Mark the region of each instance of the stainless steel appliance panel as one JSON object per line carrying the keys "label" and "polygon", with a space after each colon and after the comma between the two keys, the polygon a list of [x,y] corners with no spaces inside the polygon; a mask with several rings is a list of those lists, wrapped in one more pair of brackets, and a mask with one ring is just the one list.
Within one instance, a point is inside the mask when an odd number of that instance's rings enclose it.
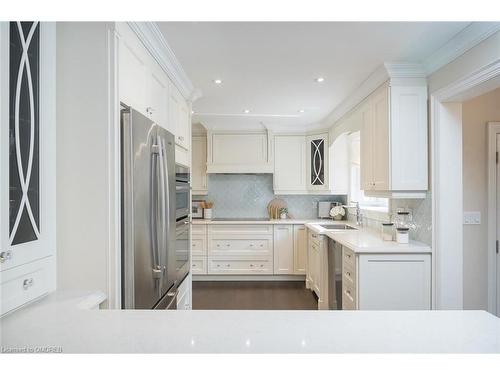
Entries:
{"label": "stainless steel appliance panel", "polygon": [[157,134],[156,127],[150,120],[133,110],[122,112],[122,198],[123,268],[123,308],[129,308],[148,309],[153,307],[162,296],[161,279],[162,270],[158,252],[159,242],[157,234],[158,206],[158,181],[157,177],[158,159],[154,152]]}
{"label": "stainless steel appliance panel", "polygon": [[177,282],[175,260],[176,238],[176,230],[175,226],[176,220],[176,213],[175,209],[176,205],[175,165],[175,142],[174,135],[159,126],[157,130],[158,143],[160,146],[160,180],[161,192],[160,196],[161,222],[160,227],[163,231],[162,236],[162,243],[160,249],[161,265],[166,272],[162,280],[162,289],[164,292],[170,289]]}

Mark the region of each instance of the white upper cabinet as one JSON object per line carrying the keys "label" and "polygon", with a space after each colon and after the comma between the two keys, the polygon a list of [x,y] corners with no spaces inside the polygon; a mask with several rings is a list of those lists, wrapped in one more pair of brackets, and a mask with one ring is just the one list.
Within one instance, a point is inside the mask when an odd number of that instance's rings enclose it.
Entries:
{"label": "white upper cabinet", "polygon": [[207,170],[208,173],[273,173],[272,154],[272,134],[265,132],[215,132],[209,131],[207,138],[208,143]]}
{"label": "white upper cabinet", "polygon": [[403,197],[417,197],[424,196],[428,186],[427,154],[428,150],[427,141],[427,89],[425,85],[410,86],[406,85],[391,85],[388,81],[372,93],[358,109],[361,113],[361,184],[365,194],[374,196]]}
{"label": "white upper cabinet", "polygon": [[274,182],[273,182],[275,194],[287,194],[302,193],[307,191],[306,186],[306,145],[305,136],[301,135],[276,135],[274,139],[275,148],[274,169]]}
{"label": "white upper cabinet", "polygon": [[323,134],[308,136],[306,143],[307,147],[306,154],[307,159],[306,163],[307,167],[307,190],[329,190],[328,149],[328,133]]}
{"label": "white upper cabinet", "polygon": [[170,88],[169,107],[170,117],[170,122],[175,130],[175,140],[176,144],[185,149],[188,150],[190,145],[189,130],[189,118],[190,118],[188,105],[180,93],[175,86],[171,85]]}
{"label": "white upper cabinet", "polygon": [[121,102],[137,110],[170,132],[175,135],[176,149],[176,162],[186,166],[190,166],[191,126],[190,104],[169,78],[167,74],[148,51],[144,45],[128,25],[124,23],[116,23],[119,36],[118,58],[119,62],[119,97]]}
{"label": "white upper cabinet", "polygon": [[194,135],[192,139],[192,195],[206,195],[208,191],[207,180],[207,139],[206,135]]}
{"label": "white upper cabinet", "polygon": [[274,138],[274,181],[273,185],[275,194],[346,194],[348,189],[347,148],[346,136],[340,136],[330,146],[328,133],[322,133],[317,135],[277,134]]}

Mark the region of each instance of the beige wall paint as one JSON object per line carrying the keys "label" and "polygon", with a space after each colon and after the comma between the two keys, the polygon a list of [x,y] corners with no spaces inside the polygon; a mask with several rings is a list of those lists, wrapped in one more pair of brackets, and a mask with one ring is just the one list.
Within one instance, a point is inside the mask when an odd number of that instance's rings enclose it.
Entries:
{"label": "beige wall paint", "polygon": [[464,293],[464,309],[487,309],[487,283],[488,279],[487,270],[487,206],[488,202],[487,187],[487,122],[494,121],[500,121],[500,88],[463,103],[462,111],[463,127],[463,211],[481,211],[481,225],[464,225],[463,237],[464,251],[463,273]]}

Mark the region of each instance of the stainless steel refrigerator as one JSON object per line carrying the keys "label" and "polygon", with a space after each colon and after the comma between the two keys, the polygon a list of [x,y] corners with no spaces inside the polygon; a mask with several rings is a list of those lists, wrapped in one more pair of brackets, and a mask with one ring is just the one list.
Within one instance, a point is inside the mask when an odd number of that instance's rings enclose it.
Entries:
{"label": "stainless steel refrigerator", "polygon": [[131,108],[121,109],[122,213],[122,309],[175,309],[177,292],[176,287],[176,267],[175,263],[176,219],[175,142],[174,135],[157,125],[148,118]]}

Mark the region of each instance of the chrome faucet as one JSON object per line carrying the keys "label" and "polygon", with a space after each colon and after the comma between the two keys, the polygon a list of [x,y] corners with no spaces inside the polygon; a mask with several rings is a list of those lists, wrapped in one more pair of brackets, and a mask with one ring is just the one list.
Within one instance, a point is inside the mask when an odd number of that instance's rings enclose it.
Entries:
{"label": "chrome faucet", "polygon": [[356,205],[349,205],[351,206],[344,205],[345,208],[356,208],[356,225],[361,226],[363,225],[363,216],[362,216],[360,208],[359,203],[358,201],[351,201],[350,203]]}

